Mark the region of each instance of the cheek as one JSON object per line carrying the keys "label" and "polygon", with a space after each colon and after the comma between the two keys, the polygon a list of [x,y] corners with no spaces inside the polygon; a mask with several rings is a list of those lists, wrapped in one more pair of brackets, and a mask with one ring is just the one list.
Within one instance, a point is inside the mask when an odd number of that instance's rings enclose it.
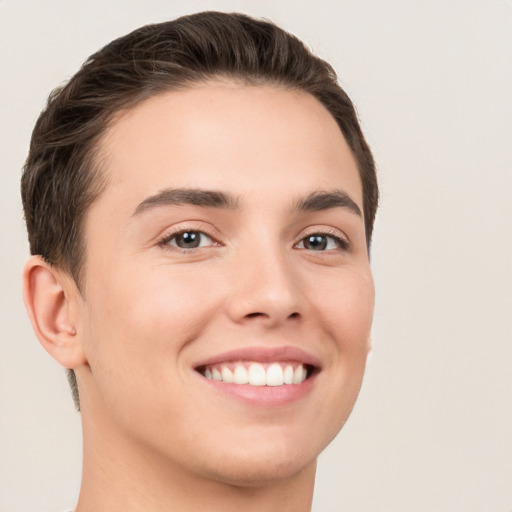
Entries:
{"label": "cheek", "polygon": [[326,431],[324,437],[329,440],[336,434],[346,421],[357,398],[363,379],[369,347],[369,340],[373,316],[374,302],[374,286],[370,271],[354,271],[348,268],[342,270],[334,277],[325,281],[322,294],[316,294],[315,313],[323,329],[329,351],[324,375],[319,377],[329,379],[325,400],[330,405],[318,412],[320,418],[322,414],[327,418],[324,423]]}
{"label": "cheek", "polygon": [[194,339],[207,323],[218,307],[217,287],[209,282],[208,273],[161,265],[151,268],[132,265],[130,273],[116,272],[103,273],[102,278],[98,280],[98,286],[90,288],[91,299],[89,303],[94,305],[94,309],[90,311],[90,339],[99,360],[111,360],[115,357],[117,364],[142,366],[143,361],[152,359],[158,361],[167,354],[175,354],[190,340]]}
{"label": "cheek", "polygon": [[324,281],[321,293],[318,289],[315,295],[316,312],[321,319],[323,324],[331,339],[335,340],[339,351],[344,352],[358,352],[362,350],[366,352],[373,318],[374,302],[374,288],[373,279],[370,271],[356,271],[349,269],[342,269],[338,274]]}
{"label": "cheek", "polygon": [[95,288],[90,288],[90,305],[87,338],[87,354],[95,387],[104,405],[119,422],[131,428],[134,409],[145,417],[154,419],[165,409],[188,410],[181,394],[169,394],[168,390],[179,386],[186,369],[180,352],[199,336],[209,322],[218,302],[214,286],[205,286],[201,276],[185,272],[176,272],[176,269],[162,267],[151,271],[130,274],[130,279],[124,278],[121,272],[103,276]]}

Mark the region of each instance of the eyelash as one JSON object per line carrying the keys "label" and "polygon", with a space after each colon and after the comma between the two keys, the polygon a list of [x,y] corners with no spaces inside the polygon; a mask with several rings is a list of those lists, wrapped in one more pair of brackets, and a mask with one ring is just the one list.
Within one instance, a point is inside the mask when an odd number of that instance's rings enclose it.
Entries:
{"label": "eyelash", "polygon": [[[165,250],[178,251],[185,254],[190,254],[205,247],[188,248],[188,249],[179,247],[176,245],[170,245],[171,241],[178,236],[188,232],[204,235],[212,241],[212,246],[220,246],[221,244],[213,235],[202,229],[194,228],[183,228],[178,231],[164,235],[157,244]],[[327,237],[334,240],[338,246],[339,250],[346,252],[351,249],[351,245],[348,239],[340,236],[338,231],[323,228],[323,230],[310,232],[301,238],[294,246],[294,248],[299,244],[304,242],[308,237],[317,236]],[[316,251],[309,249],[312,252],[331,252],[331,250],[323,251]],[[299,250],[309,250],[305,248]]]}
{"label": "eyelash", "polygon": [[[339,231],[326,228],[321,229],[323,230],[316,231],[312,231],[301,238],[301,240],[297,243],[301,243],[309,237],[316,236],[321,236],[333,239],[336,243],[338,245],[338,249],[344,252],[348,252],[351,248],[351,245],[348,239],[343,236],[340,236]],[[316,251],[317,252],[331,252],[329,251]],[[316,252],[315,251],[311,250],[312,252]]]}
{"label": "eyelash", "polygon": [[193,228],[183,228],[177,231],[167,234],[162,237],[158,243],[164,250],[174,251],[178,251],[182,253],[187,254],[195,253],[199,249],[201,249],[205,247],[189,248],[182,248],[175,245],[170,245],[170,242],[175,238],[185,233],[197,233],[201,235],[204,235],[209,238],[212,242],[212,246],[217,246],[221,245],[214,236],[203,229]]}

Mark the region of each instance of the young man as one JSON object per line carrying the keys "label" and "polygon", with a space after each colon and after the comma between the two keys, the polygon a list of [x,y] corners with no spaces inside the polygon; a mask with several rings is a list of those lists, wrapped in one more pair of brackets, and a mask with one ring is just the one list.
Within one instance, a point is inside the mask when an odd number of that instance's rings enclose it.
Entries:
{"label": "young man", "polygon": [[81,410],[84,440],[83,476],[77,511],[310,511],[317,456],[340,430],[352,409],[362,381],[368,351],[374,293],[368,255],[378,195],[374,164],[351,102],[339,86],[331,66],[309,53],[300,41],[271,24],[236,14],[203,13],[143,28],[115,41],[91,57],[65,87],[53,93],[35,128],[22,182],[22,193],[32,255],[24,271],[24,298],[34,329],[44,348],[68,370],[76,404]]}

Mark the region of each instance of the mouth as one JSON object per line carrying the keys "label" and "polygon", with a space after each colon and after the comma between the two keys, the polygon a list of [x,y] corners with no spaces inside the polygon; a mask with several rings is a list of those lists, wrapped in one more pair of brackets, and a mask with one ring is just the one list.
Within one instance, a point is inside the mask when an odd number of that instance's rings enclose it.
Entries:
{"label": "mouth", "polygon": [[294,347],[271,348],[251,347],[220,354],[195,366],[194,370],[211,386],[219,392],[254,402],[277,405],[292,401],[299,398],[310,391],[316,376],[321,370],[320,362],[312,355]]}
{"label": "mouth", "polygon": [[255,361],[233,361],[215,364],[205,365],[195,368],[203,377],[217,381],[232,384],[256,386],[258,387],[265,386],[277,387],[278,386],[302,384],[307,379],[312,376],[315,371],[314,366],[294,361],[262,363]]}

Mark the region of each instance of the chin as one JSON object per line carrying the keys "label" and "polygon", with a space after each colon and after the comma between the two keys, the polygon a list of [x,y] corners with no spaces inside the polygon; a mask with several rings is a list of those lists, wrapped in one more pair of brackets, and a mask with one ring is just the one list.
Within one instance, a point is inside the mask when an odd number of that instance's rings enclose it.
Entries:
{"label": "chin", "polygon": [[229,461],[210,469],[209,473],[207,477],[213,480],[232,486],[246,488],[251,488],[267,486],[288,480],[298,476],[301,473],[310,469],[314,471],[316,464],[316,457],[309,459],[303,459],[299,457],[290,458],[286,460],[275,457],[264,459],[259,459],[255,460],[250,458],[243,460]]}
{"label": "chin", "polygon": [[[209,461],[202,461],[201,466],[204,476],[210,479],[239,487],[256,487],[284,481],[292,478],[309,469],[315,470],[317,456],[327,444],[330,439],[325,442],[314,441],[315,435],[305,438],[289,435],[284,438],[282,434],[271,437],[271,433],[267,432],[265,436],[259,436],[243,442],[240,439],[231,443],[226,447],[219,444],[215,447]],[[263,442],[264,438],[268,442]]]}

